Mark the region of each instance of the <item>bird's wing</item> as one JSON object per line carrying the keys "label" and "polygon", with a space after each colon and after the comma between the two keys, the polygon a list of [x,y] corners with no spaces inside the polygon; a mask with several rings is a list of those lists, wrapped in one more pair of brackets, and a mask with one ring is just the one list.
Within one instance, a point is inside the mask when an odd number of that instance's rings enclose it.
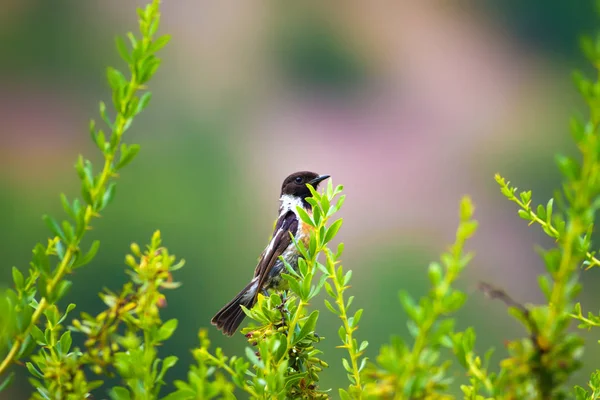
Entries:
{"label": "bird's wing", "polygon": [[255,270],[254,278],[258,278],[258,288],[257,293],[259,292],[273,266],[279,257],[291,243],[290,231],[294,235],[296,235],[298,226],[298,220],[296,214],[292,211],[288,211],[288,212],[280,216],[276,224],[272,238],[267,247],[263,253]]}

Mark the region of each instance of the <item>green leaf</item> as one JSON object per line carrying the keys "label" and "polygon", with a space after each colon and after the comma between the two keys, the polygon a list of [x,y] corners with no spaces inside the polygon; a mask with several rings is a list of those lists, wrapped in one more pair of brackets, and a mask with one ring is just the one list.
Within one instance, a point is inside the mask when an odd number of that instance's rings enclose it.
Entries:
{"label": "green leaf", "polygon": [[164,35],[158,38],[150,44],[148,51],[152,53],[155,53],[162,49],[171,39],[171,35]]}
{"label": "green leaf", "polygon": [[342,343],[346,343],[346,336],[347,338],[346,332],[343,325],[339,327],[338,331],[338,335]]}
{"label": "green leaf", "polygon": [[519,217],[526,220],[531,220],[531,217],[529,211],[521,209],[519,209],[518,212]]}
{"label": "green leaf", "polygon": [[330,311],[336,315],[339,315],[339,313],[332,305],[327,299],[324,299],[324,302],[326,306]]}
{"label": "green leaf", "polygon": [[305,277],[307,275],[308,271],[308,264],[307,264],[305,259],[303,258],[299,258],[298,261],[298,270],[300,274],[299,276]]}
{"label": "green leaf", "polygon": [[59,259],[62,261],[64,257],[65,253],[65,248],[62,241],[58,241],[55,246],[56,253]]}
{"label": "green leaf", "polygon": [[299,206],[298,205],[297,210],[298,214],[302,221],[307,224],[313,227],[315,227],[315,224],[311,217],[309,216],[307,212],[303,207]]}
{"label": "green leaf", "polygon": [[552,198],[548,201],[546,209],[546,222],[550,223],[552,220],[553,209],[553,205],[554,199]]}
{"label": "green leaf", "polygon": [[342,362],[343,366],[347,372],[352,373],[353,371],[353,370],[346,358],[342,358]]}
{"label": "green leaf", "polygon": [[130,393],[126,388],[117,386],[112,388],[109,392],[109,396],[110,396],[112,400],[131,400]]}
{"label": "green leaf", "polygon": [[318,208],[313,208],[313,220],[315,224],[315,226],[320,226],[321,219],[322,215],[321,213],[321,209],[317,207]]}
{"label": "green leaf", "polygon": [[586,389],[583,388],[579,386],[575,386],[574,388],[575,394],[575,400],[594,400],[594,398],[589,395]]}
{"label": "green leaf", "polygon": [[245,350],[246,355],[248,359],[252,364],[252,365],[256,366],[261,369],[264,369],[264,364],[250,347],[246,347]]}
{"label": "green leaf", "polygon": [[287,280],[290,286],[290,288],[296,295],[301,296],[302,292],[302,289],[298,280],[293,276],[288,274],[282,273],[281,275],[283,279]]}
{"label": "green leaf", "polygon": [[343,221],[342,219],[337,219],[329,228],[328,226],[327,231],[325,235],[324,242],[327,243],[333,239],[337,234],[342,225]]}
{"label": "green leaf", "polygon": [[537,208],[537,215],[540,219],[545,220],[546,218],[546,210],[542,204],[539,204]]}
{"label": "green leaf", "polygon": [[[360,373],[363,369],[364,369],[368,360],[368,357],[366,357],[362,359],[358,369]],[[363,344],[365,343],[364,341]]]}
{"label": "green leaf", "polygon": [[363,341],[360,346],[359,348],[359,352],[361,352],[365,350],[368,346],[368,341]]}
{"label": "green leaf", "polygon": [[[318,204],[322,210],[324,215],[327,216],[329,216],[329,210],[331,206],[328,196],[324,195],[324,197],[323,195],[318,203]],[[316,200],[315,203],[317,203]]]}
{"label": "green leaf", "polygon": [[311,256],[315,255],[317,251],[317,239],[315,235],[311,235],[310,237],[309,244],[309,251]]}
{"label": "green leaf", "polygon": [[117,91],[126,84],[126,80],[123,74],[118,70],[112,67],[107,67],[107,79],[113,91]]}
{"label": "green leaf", "polygon": [[364,309],[358,309],[355,314],[352,318],[352,323],[350,323],[350,326],[353,327],[357,326],[362,316],[363,310]]}
{"label": "green leaf", "polygon": [[60,197],[61,199],[61,203],[66,214],[72,218],[72,219],[77,220],[76,215],[68,200],[68,199],[64,193],[61,193]]}
{"label": "green leaf", "polygon": [[580,175],[580,165],[573,158],[558,154],[555,158],[559,169],[566,178],[572,181],[574,181],[578,179]]}
{"label": "green leaf", "polygon": [[310,334],[314,332],[314,331],[319,314],[319,310],[314,310],[308,317],[304,323],[299,333],[294,337],[293,344],[295,344],[299,342],[305,338]]}
{"label": "green leaf", "polygon": [[37,243],[33,250],[34,257],[33,258],[33,264],[40,268],[43,272],[48,273],[50,272],[50,265],[48,256],[46,253],[46,249],[41,243]]}
{"label": "green leaf", "polygon": [[133,144],[129,146],[122,144],[121,147],[121,152],[120,159],[116,166],[117,171],[118,170],[124,167],[130,163],[140,151],[140,146],[137,144]]}
{"label": "green leaf", "polygon": [[83,256],[79,256],[73,266],[73,269],[78,268],[87,264],[91,261],[92,261],[96,254],[100,246],[100,241],[96,240],[92,243],[92,244],[89,251],[84,255]]}
{"label": "green leaf", "polygon": [[[293,276],[299,278],[300,276],[294,269],[283,257],[283,256],[278,257],[282,260],[287,271]],[[298,261],[302,260],[303,259],[299,259]]]}
{"label": "green leaf", "polygon": [[525,191],[520,193],[520,198],[522,202],[523,203],[527,205],[531,200],[532,192],[530,191]]}
{"label": "green leaf", "polygon": [[101,204],[101,209],[104,209],[107,205],[111,203],[114,197],[116,190],[116,182],[112,181],[114,182],[110,182],[105,192],[104,193]]}
{"label": "green leaf", "polygon": [[419,307],[416,304],[412,297],[408,293],[404,291],[400,291],[399,294],[400,301],[404,309],[412,320],[419,322],[421,318],[420,317]]}
{"label": "green leaf", "polygon": [[349,309],[354,299],[354,296],[350,296],[348,299],[346,306],[346,309]]}
{"label": "green leaf", "polygon": [[61,349],[61,350],[64,354],[68,353],[71,347],[72,343],[71,332],[67,329],[62,335],[59,341]]}
{"label": "green leaf", "polygon": [[331,215],[340,210],[345,201],[346,196],[344,195],[342,195],[338,200],[335,206],[330,208],[329,213]]}
{"label": "green leaf", "polygon": [[176,319],[171,319],[167,321],[159,328],[156,340],[156,341],[161,342],[166,340],[170,338],[176,329],[178,324],[178,320]]}
{"label": "green leaf", "polygon": [[100,101],[99,106],[99,111],[102,118],[107,125],[111,130],[114,129],[114,125],[113,123],[108,116],[106,112],[106,104],[102,101]]}
{"label": "green leaf", "polygon": [[330,297],[335,298],[336,298],[336,296],[330,283],[326,281],[324,285],[326,291]]}
{"label": "green leaf", "polygon": [[48,215],[43,215],[43,219],[46,224],[54,235],[58,237],[62,240],[66,242],[65,236],[60,227],[58,223],[53,218]]}
{"label": "green leaf", "polygon": [[[175,392],[170,393],[166,396],[160,400],[192,400],[196,399],[196,392],[191,389],[187,389],[182,386],[187,385],[181,381],[175,381],[175,385],[179,389]],[[184,385],[178,385],[181,383]]]}
{"label": "green leaf", "polygon": [[53,303],[57,302],[63,298],[65,296],[72,285],[72,281],[64,280],[59,282],[52,296],[50,296],[51,299]]}
{"label": "green leaf", "polygon": [[128,49],[126,44],[122,37],[118,36],[115,39],[115,41],[118,52],[122,59],[128,63],[131,63],[131,56]]}
{"label": "green leaf", "polygon": [[10,386],[12,383],[14,379],[14,372],[10,372],[6,378],[0,383],[0,393]]}
{"label": "green leaf", "polygon": [[44,314],[48,320],[52,325],[57,325],[60,318],[60,316],[57,308],[55,305],[51,305],[44,310]]}
{"label": "green leaf", "polygon": [[134,49],[138,47],[137,44],[137,40],[131,31],[127,33],[127,37],[129,40],[131,45]]}
{"label": "green leaf", "polygon": [[137,114],[144,110],[148,105],[150,101],[152,96],[152,92],[145,92],[140,98],[140,99],[137,106],[136,113]]}
{"label": "green leaf", "polygon": [[32,324],[31,329],[31,334],[34,339],[39,345],[43,346],[47,345],[46,339],[44,334],[38,326]]}
{"label": "green leaf", "polygon": [[12,273],[13,281],[15,284],[16,289],[19,290],[23,289],[24,285],[24,279],[23,275],[19,270],[17,267],[13,266],[12,269]]}
{"label": "green leaf", "polygon": [[43,379],[43,374],[30,362],[26,362],[26,366],[29,372],[36,377],[39,378]]}
{"label": "green leaf", "polygon": [[76,305],[72,303],[70,303],[67,307],[66,311],[65,312],[62,317],[58,320],[58,324],[62,323],[66,318],[71,311],[76,308]]}
{"label": "green leaf", "polygon": [[178,357],[174,356],[168,356],[163,360],[161,370],[156,380],[156,381],[160,382],[163,378],[167,371],[171,368],[177,363],[178,359]]}
{"label": "green leaf", "polygon": [[29,334],[25,339],[19,351],[18,352],[16,359],[21,359],[27,357],[34,351],[37,346],[37,344]]}
{"label": "green leaf", "polygon": [[270,352],[273,358],[273,361],[278,362],[283,358],[287,351],[287,340],[284,334],[279,333],[275,333],[273,343],[273,347]]}
{"label": "green leaf", "polygon": [[345,389],[340,388],[339,391],[339,395],[341,400],[352,400],[350,396],[347,391],[343,390]]}
{"label": "green leaf", "polygon": [[65,235],[65,240],[66,244],[71,244],[74,238],[74,230],[73,226],[66,220],[62,222],[62,228]]}
{"label": "green leaf", "polygon": [[442,279],[442,268],[439,263],[435,262],[432,262],[429,266],[428,273],[432,286],[436,287],[441,283]]}
{"label": "green leaf", "polygon": [[348,270],[345,275],[344,278],[342,287],[343,286],[347,286],[347,285],[350,281],[352,277],[352,270]]}
{"label": "green leaf", "polygon": [[93,132],[92,137],[92,138],[94,142],[97,146],[99,150],[100,150],[104,153],[106,152],[108,148],[104,131],[100,129],[98,132]]}

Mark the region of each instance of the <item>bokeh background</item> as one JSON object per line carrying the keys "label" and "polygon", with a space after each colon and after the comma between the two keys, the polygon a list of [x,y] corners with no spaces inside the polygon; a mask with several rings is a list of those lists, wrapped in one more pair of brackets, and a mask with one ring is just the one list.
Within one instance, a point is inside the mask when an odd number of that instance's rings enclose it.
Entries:
{"label": "bokeh background", "polygon": [[[152,83],[153,101],[127,134],[127,141],[143,145],[139,158],[122,172],[115,200],[88,236],[101,239],[101,250],[92,265],[77,271],[68,301],[78,303],[77,311],[100,312],[102,305],[96,293],[104,287],[119,288],[125,280],[123,259],[131,242],[147,243],[154,229],[161,229],[168,249],[188,262],[176,277],[184,286],[169,293],[164,318],[178,317],[181,325],[163,351],[181,357],[168,378],[185,378],[199,327],[208,327],[212,340],[228,354],[239,354],[245,345],[244,337],[224,338],[209,323],[211,317],[251,276],[257,258],[270,234],[282,178],[293,171],[307,169],[332,175],[335,184],[345,184],[347,200],[341,215],[345,222],[338,238],[346,243],[345,267],[354,271],[352,292],[356,305],[365,308],[358,336],[371,342],[366,355],[372,358],[393,333],[408,337],[396,293],[402,287],[417,297],[427,291],[426,267],[453,239],[460,195],[470,194],[476,203],[481,229],[469,247],[478,254],[458,284],[472,296],[459,315],[459,327],[476,326],[479,351],[495,346],[502,357],[504,340],[522,336],[524,330],[506,315],[505,306],[485,299],[475,288],[480,279],[504,288],[520,302],[541,301],[535,276],[545,270],[533,247],[551,244],[535,226],[529,229],[499,192],[492,175],[499,171],[520,187],[533,189],[535,199],[546,201],[560,181],[552,160],[555,152],[573,152],[568,133],[568,115],[584,109],[568,77],[574,67],[588,68],[577,48],[577,36],[597,26],[591,1],[470,1],[466,0],[305,2],[257,1],[179,1],[164,2],[162,32],[173,35],[172,43],[162,52],[163,64]],[[78,180],[72,167],[79,152],[96,160],[100,159],[87,134],[88,119],[97,116],[97,101],[110,95],[104,78],[106,65],[123,66],[114,48],[114,36],[136,28],[135,1],[68,1],[3,0],[0,16],[0,284],[9,285],[12,265],[26,270],[34,243],[48,237],[41,214],[62,215],[58,193],[78,194]],[[328,339],[321,344],[331,368],[323,373],[323,387],[346,385],[336,338],[338,322],[324,311],[318,332]],[[585,273],[584,301],[597,305],[597,271]],[[17,367],[19,381],[4,398],[27,399],[26,368]],[[582,384],[598,355],[596,341],[589,336],[585,368],[576,380]],[[465,379],[462,371],[456,370],[457,383]]]}

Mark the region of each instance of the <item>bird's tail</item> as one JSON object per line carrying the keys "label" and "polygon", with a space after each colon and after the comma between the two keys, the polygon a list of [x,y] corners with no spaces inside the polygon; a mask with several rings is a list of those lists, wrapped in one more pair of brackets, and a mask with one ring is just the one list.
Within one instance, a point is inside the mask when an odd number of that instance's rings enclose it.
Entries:
{"label": "bird's tail", "polygon": [[232,336],[237,330],[237,329],[245,317],[245,314],[241,306],[242,305],[249,309],[253,306],[256,300],[256,289],[252,286],[256,286],[257,282],[253,280],[229,302],[212,318],[211,323],[221,330],[222,330],[225,335]]}

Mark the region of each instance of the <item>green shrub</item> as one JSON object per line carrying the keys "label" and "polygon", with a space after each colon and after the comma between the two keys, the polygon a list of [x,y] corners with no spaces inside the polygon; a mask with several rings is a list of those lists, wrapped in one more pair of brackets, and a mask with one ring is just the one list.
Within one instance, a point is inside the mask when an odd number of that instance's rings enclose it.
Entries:
{"label": "green shrub", "polygon": [[[302,220],[315,228],[307,248],[300,242],[294,242],[302,256],[297,271],[288,266],[284,277],[290,289],[259,296],[257,304],[245,312],[252,321],[242,331],[249,343],[244,355],[228,356],[219,348],[212,350],[206,330],[199,330],[199,347],[192,351],[196,364],[190,367],[186,381],[176,380],[173,385],[164,381],[166,371],[178,362],[176,356],[158,357],[157,348],[175,332],[177,320],[161,321],[160,310],[165,302],[164,290],[179,287],[170,274],[183,266],[162,245],[157,231],[144,252],[134,243],[125,259],[130,280],[117,292],[105,291],[100,295],[107,309],[94,316],[84,313],[72,320],[73,303],[61,311],[56,304],[68,294],[70,272],[90,262],[100,248],[97,241],[85,252],[80,246],[93,221],[114,198],[116,173],[133,160],[140,146],[121,142],[136,115],[148,105],[150,92],[140,94],[161,63],[155,54],[168,42],[168,36],[155,37],[160,22],[159,1],[155,0],[139,11],[140,37],[128,34],[129,45],[119,38],[116,47],[129,68],[128,78],[114,67],[107,70],[115,115],[111,118],[104,103],[100,103],[100,112],[108,133],[90,123],[91,136],[104,158],[104,166],[95,173],[91,162],[80,156],[75,166],[81,183],[81,199],[60,198],[67,217],[62,223],[48,216],[43,218],[53,234],[46,244],[36,244],[28,273],[13,268],[14,288],[5,290],[0,298],[0,392],[11,383],[15,363],[27,366],[36,399],[80,399],[104,391],[114,400],[163,398],[168,400],[230,398],[242,392],[254,399],[311,399],[326,398],[357,399],[449,399],[455,376],[449,372],[454,358],[464,369],[467,379],[460,386],[465,399],[600,399],[600,369],[592,374],[588,389],[568,386],[569,378],[580,368],[584,342],[578,333],[569,329],[574,319],[583,330],[600,326],[600,315],[585,313],[578,302],[580,270],[600,266],[590,239],[600,199],[600,81],[591,81],[576,73],[575,82],[589,108],[589,122],[572,119],[571,132],[581,157],[556,157],[564,183],[554,198],[534,208],[531,191],[520,192],[500,175],[495,176],[503,195],[518,206],[518,215],[556,240],[553,248],[539,251],[548,271],[539,277],[539,287],[548,302],[540,305],[521,305],[500,289],[484,283],[480,287],[484,293],[503,302],[527,334],[507,344],[507,353],[498,366],[491,366],[491,349],[482,356],[475,354],[475,328],[457,331],[455,314],[467,300],[467,295],[453,286],[474,256],[465,250],[466,241],[476,233],[473,202],[466,196],[460,203],[456,240],[428,270],[430,289],[420,300],[403,290],[398,298],[408,317],[407,328],[413,339],[408,342],[396,336],[379,350],[377,358],[370,363],[364,355],[368,342],[359,337],[358,327],[364,310],[355,307],[354,296],[347,295],[353,275],[340,264],[344,246],[329,247],[343,223],[333,217],[343,204],[342,187],[330,183],[321,194],[311,188],[313,216],[299,209]],[[332,392],[318,383],[328,364],[320,358],[319,311],[310,309],[323,296],[327,310],[339,319],[339,356],[348,378],[347,385]],[[582,39],[584,53],[600,72],[600,37]],[[117,376],[122,385],[102,389],[104,379]],[[73,348],[72,334],[85,338],[83,348]]]}

